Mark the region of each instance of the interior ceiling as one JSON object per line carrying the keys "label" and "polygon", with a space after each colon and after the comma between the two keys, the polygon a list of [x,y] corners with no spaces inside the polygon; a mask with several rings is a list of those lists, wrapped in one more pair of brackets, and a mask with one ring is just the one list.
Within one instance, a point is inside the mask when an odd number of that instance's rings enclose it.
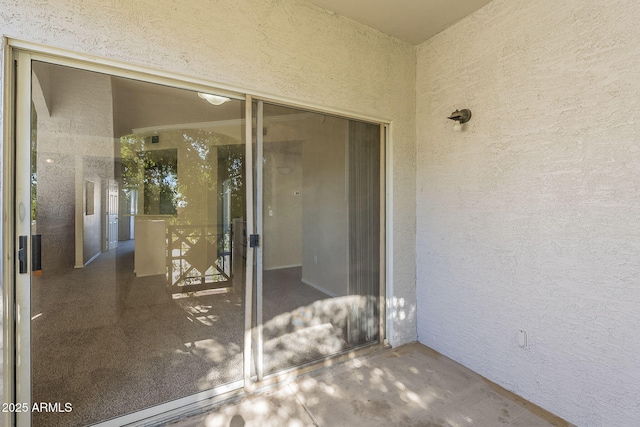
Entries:
{"label": "interior ceiling", "polygon": [[368,0],[308,0],[319,6],[354,20],[367,26],[416,45],[419,44],[490,2],[490,0]]}

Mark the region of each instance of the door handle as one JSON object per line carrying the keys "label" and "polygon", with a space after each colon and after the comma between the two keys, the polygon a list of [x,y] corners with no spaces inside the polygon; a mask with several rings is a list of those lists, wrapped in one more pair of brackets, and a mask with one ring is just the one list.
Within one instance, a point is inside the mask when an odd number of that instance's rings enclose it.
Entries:
{"label": "door handle", "polygon": [[41,234],[32,235],[32,270],[35,275],[40,275],[42,270],[42,261],[41,238]]}
{"label": "door handle", "polygon": [[28,238],[28,236],[19,236],[18,260],[19,262],[19,274],[27,274],[27,256],[26,252],[27,248],[26,249]]}

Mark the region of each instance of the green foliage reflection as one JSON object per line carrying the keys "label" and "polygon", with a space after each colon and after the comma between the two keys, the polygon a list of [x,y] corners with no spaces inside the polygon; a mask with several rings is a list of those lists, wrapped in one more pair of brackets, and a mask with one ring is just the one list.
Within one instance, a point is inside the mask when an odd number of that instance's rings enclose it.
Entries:
{"label": "green foliage reflection", "polygon": [[[120,139],[123,188],[137,189],[142,198],[141,212],[148,215],[173,215],[181,224],[210,224],[217,223],[223,229],[229,224],[222,224],[222,216],[223,208],[229,210],[232,218],[244,217],[244,145],[233,138],[203,129],[164,131],[158,134],[159,144],[151,144],[151,136],[135,134],[124,136]],[[225,201],[225,190],[230,193]]]}

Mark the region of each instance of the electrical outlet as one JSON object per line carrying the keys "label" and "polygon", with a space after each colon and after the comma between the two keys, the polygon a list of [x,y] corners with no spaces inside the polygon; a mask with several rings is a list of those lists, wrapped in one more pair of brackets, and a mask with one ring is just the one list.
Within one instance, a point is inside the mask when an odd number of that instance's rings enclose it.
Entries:
{"label": "electrical outlet", "polygon": [[528,340],[528,336],[527,332],[523,330],[518,330],[517,335],[518,345],[522,348],[528,348],[529,343]]}

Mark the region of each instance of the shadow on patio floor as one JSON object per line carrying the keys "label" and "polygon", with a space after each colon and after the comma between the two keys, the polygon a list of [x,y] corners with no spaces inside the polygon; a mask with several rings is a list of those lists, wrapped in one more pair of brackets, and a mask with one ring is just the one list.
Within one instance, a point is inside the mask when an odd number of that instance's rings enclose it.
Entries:
{"label": "shadow on patio floor", "polygon": [[500,387],[461,365],[421,344],[413,343],[394,349],[385,349],[303,377],[287,385],[243,398],[232,403],[222,404],[209,412],[171,423],[169,427],[277,427],[320,426],[324,427],[343,426],[394,426],[451,427],[472,426],[476,427],[515,426],[529,427],[566,426],[570,424]]}

